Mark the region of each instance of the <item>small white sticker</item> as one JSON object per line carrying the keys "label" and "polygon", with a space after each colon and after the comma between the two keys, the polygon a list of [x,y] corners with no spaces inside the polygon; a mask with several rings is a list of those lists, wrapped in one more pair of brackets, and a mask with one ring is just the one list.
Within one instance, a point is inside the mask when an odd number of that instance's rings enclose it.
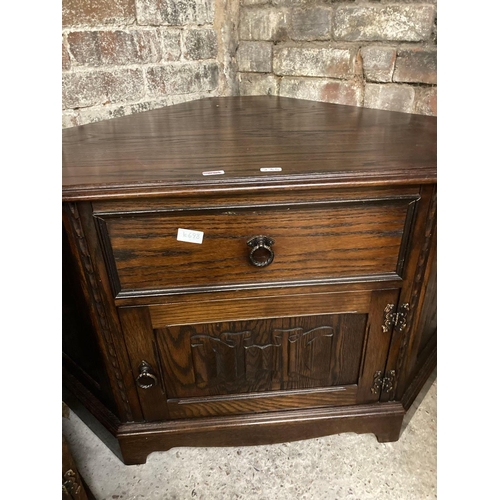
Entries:
{"label": "small white sticker", "polygon": [[271,167],[267,168],[260,168],[260,171],[263,172],[275,172],[282,171],[282,168],[278,167]]}
{"label": "small white sticker", "polygon": [[204,233],[201,231],[191,230],[180,228],[178,228],[177,240],[180,241],[191,243],[201,244],[203,240]]}
{"label": "small white sticker", "polygon": [[225,173],[224,170],[215,170],[213,171],[206,171],[202,172],[202,175],[206,176],[215,175],[221,175]]}

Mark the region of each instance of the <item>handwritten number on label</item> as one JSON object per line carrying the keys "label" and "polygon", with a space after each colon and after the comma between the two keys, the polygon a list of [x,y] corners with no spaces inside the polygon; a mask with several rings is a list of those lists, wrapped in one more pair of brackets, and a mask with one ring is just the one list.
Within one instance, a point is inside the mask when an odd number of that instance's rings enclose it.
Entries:
{"label": "handwritten number on label", "polygon": [[204,233],[202,231],[198,231],[180,228],[179,227],[177,235],[177,240],[186,242],[190,243],[194,243],[201,244],[203,240]]}

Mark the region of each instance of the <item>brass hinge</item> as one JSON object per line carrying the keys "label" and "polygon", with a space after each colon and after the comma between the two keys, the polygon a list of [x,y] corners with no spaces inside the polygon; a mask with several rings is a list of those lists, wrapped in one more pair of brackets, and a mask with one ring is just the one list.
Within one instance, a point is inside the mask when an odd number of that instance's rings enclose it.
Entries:
{"label": "brass hinge", "polygon": [[380,391],[388,393],[392,391],[394,386],[394,381],[396,374],[396,370],[390,370],[387,377],[382,377],[382,371],[376,371],[373,378],[374,382],[371,388],[371,393],[378,394]]}
{"label": "brass hinge", "polygon": [[63,481],[62,488],[64,493],[71,498],[79,498],[79,494],[82,486],[78,482],[78,477],[72,469],[68,469],[63,476]]}
{"label": "brass hinge", "polygon": [[404,330],[407,324],[407,317],[409,310],[409,303],[403,303],[400,307],[398,312],[395,312],[395,304],[387,304],[384,310],[384,320],[382,326],[383,332],[388,332],[393,326],[396,331],[401,332]]}

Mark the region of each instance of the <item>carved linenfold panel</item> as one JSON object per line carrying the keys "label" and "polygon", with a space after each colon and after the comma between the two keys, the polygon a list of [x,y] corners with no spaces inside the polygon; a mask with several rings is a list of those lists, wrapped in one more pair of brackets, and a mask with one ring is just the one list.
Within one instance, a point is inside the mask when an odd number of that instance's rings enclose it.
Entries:
{"label": "carved linenfold panel", "polygon": [[366,322],[366,314],[343,314],[297,318],[280,318],[267,320],[181,326],[156,330],[156,336],[165,371],[165,383],[169,397],[184,397],[320,387],[357,383]]}
{"label": "carved linenfold panel", "polygon": [[[251,380],[268,373],[274,380],[276,374],[282,373],[282,357],[280,354],[282,350],[281,342],[281,338],[276,338],[277,344],[255,345],[245,346],[245,370],[247,380]],[[280,389],[279,384],[273,384],[273,388]]]}
{"label": "carved linenfold panel", "polygon": [[207,335],[195,335],[191,337],[191,345],[194,371],[195,375],[196,383],[198,387],[205,387],[210,384],[215,384],[222,380],[239,380],[245,378],[246,374],[244,356],[244,344],[251,341],[251,331],[244,331],[242,332],[223,332],[219,338],[215,338]]}
{"label": "carved linenfold panel", "polygon": [[[191,338],[191,346],[196,385],[201,388],[227,380],[244,380],[249,382],[266,375],[276,378],[282,376],[286,379],[293,378],[308,377],[315,380],[329,380],[332,362],[332,350],[333,328],[329,326],[322,326],[306,332],[301,328],[285,330],[277,329],[272,332],[273,343],[264,345],[253,344],[252,331],[222,333],[220,338],[215,338],[204,335],[196,335]],[[284,365],[287,369],[283,370]]]}
{"label": "carved linenfold panel", "polygon": [[282,332],[288,334],[288,377],[307,377],[317,380],[322,380],[330,378],[330,372],[331,366],[334,361],[332,355],[332,346],[334,338],[334,332],[332,327],[326,326],[322,326],[306,332],[300,328]]}

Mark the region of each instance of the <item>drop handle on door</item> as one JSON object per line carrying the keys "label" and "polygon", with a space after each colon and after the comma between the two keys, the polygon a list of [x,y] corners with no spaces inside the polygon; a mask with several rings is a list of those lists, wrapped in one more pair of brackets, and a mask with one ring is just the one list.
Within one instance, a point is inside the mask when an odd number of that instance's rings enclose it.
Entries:
{"label": "drop handle on door", "polygon": [[136,379],[136,382],[139,388],[144,389],[148,389],[157,385],[158,381],[156,376],[154,373],[152,368],[150,364],[143,360],[139,366],[139,374]]}
{"label": "drop handle on door", "polygon": [[275,242],[272,238],[262,235],[252,237],[246,244],[251,248],[249,255],[250,262],[255,266],[259,267],[263,267],[267,266],[273,262],[274,258],[274,253],[271,247]]}

